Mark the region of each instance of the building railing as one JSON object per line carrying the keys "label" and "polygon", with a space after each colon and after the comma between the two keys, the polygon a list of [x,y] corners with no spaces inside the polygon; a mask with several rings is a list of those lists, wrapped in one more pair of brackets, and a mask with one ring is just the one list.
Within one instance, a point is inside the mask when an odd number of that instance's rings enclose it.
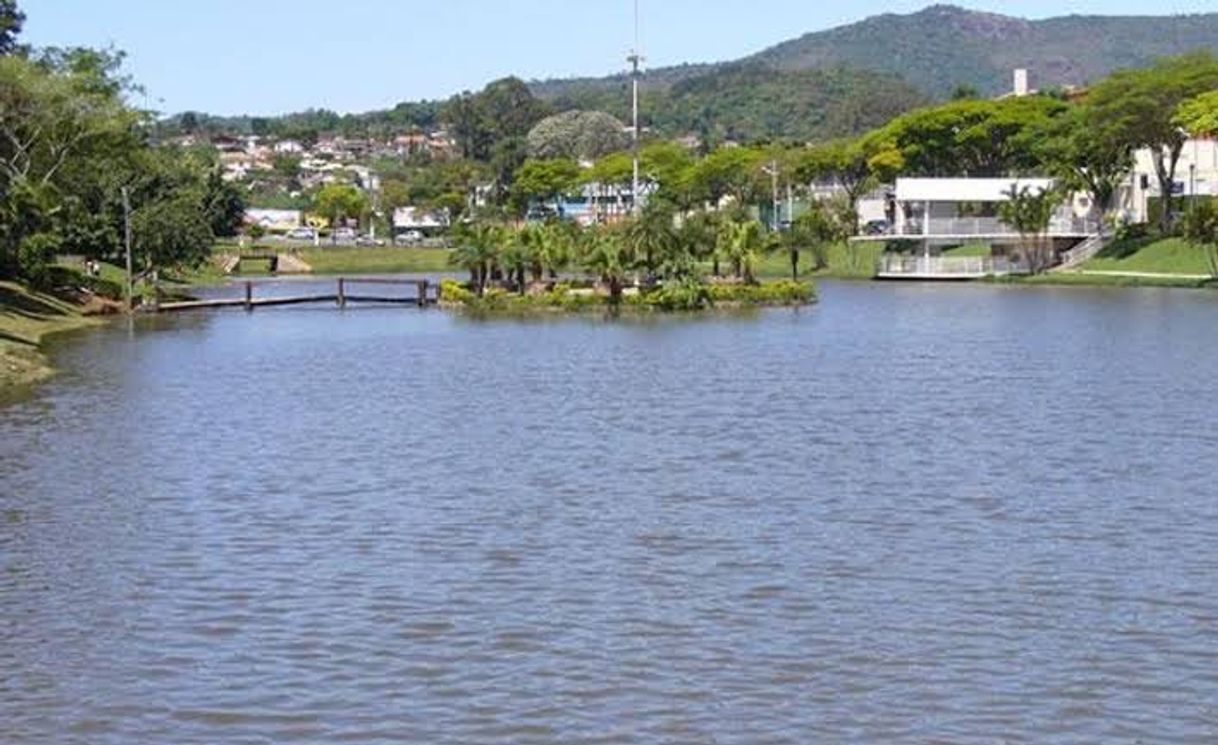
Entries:
{"label": "building railing", "polygon": [[940,256],[916,256],[888,254],[881,257],[877,264],[877,272],[879,276],[941,277],[978,277],[1028,273],[1028,267],[1021,262],[1005,257],[962,257]]}
{"label": "building railing", "polygon": [[[988,236],[1019,237],[1019,232],[996,217],[978,217],[974,218],[931,218],[928,231],[924,229],[924,222],[919,219],[912,219],[894,226],[893,235],[914,238],[926,235],[953,236]],[[1047,235],[1075,236],[1092,235],[1100,231],[1100,224],[1097,220],[1085,218],[1053,218],[1048,226]]]}

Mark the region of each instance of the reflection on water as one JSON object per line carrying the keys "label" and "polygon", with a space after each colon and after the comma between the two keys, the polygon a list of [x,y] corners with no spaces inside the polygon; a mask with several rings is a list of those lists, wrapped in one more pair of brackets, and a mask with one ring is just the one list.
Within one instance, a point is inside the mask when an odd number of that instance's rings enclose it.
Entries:
{"label": "reflection on water", "polygon": [[826,284],[816,309],[694,319],[473,321],[419,309],[296,309],[188,314],[114,326],[61,342],[54,357],[67,372],[31,400],[0,411],[0,741],[18,743],[253,742],[1210,743],[1218,733],[1218,503],[1214,499],[1217,346],[1210,344],[1218,303],[1209,294]]}

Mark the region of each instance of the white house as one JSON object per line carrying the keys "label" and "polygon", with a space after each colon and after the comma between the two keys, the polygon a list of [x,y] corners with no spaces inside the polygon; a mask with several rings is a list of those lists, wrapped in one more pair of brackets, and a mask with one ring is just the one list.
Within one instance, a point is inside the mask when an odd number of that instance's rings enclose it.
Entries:
{"label": "white house", "polygon": [[273,149],[276,154],[297,155],[305,153],[305,146],[299,141],[291,139],[287,139],[276,142]]}
{"label": "white house", "polygon": [[265,209],[251,208],[246,210],[244,221],[246,225],[258,225],[270,232],[287,232],[302,225],[302,214],[301,210]]}
{"label": "white house", "polygon": [[417,231],[424,234],[433,234],[447,229],[451,223],[451,217],[447,210],[426,211],[419,207],[410,206],[395,208],[393,216],[393,228],[396,235],[410,231]]}
{"label": "white house", "polygon": [[[1218,196],[1218,141],[1207,139],[1190,139],[1185,144],[1175,172],[1173,195],[1178,197],[1205,196]],[[1150,221],[1150,199],[1159,199],[1163,196],[1155,169],[1151,149],[1140,149],[1135,154],[1134,167],[1127,181],[1118,191],[1116,205],[1121,220],[1136,223]]]}
{"label": "white house", "polygon": [[[1033,192],[1053,188],[1054,180],[1046,178],[898,178],[890,207],[890,222],[888,232],[863,239],[881,240],[903,237],[924,241],[929,245],[958,243],[966,241],[992,241],[1017,237],[1017,231],[999,219],[997,205],[1010,200],[1012,190],[1021,191],[1026,188]],[[1100,220],[1086,200],[1063,199],[1050,221],[1048,236],[1053,237],[1084,239],[1099,232]]]}

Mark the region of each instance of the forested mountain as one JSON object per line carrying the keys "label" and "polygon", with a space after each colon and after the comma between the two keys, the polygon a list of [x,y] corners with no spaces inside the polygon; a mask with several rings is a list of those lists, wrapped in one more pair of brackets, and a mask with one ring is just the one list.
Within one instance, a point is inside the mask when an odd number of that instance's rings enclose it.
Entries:
{"label": "forested mountain", "polygon": [[[644,124],[657,135],[697,134],[705,141],[776,139],[810,140],[863,132],[927,100],[944,99],[961,86],[988,97],[1011,89],[1013,68],[1028,68],[1033,86],[1043,89],[1096,81],[1116,69],[1145,66],[1158,57],[1204,48],[1218,52],[1218,13],[1177,16],[1073,16],[1033,21],[939,4],[908,15],[885,14],[833,29],[808,34],[735,62],[673,66],[647,71],[642,102]],[[274,119],[247,118],[216,119],[194,114],[204,129],[299,134],[321,131],[368,134],[447,125],[440,102],[401,103],[394,109],[344,117],[327,111],[312,111]],[[620,74],[599,78],[580,78],[529,82],[529,89],[555,112],[576,109],[606,111],[625,121],[629,119],[629,76]],[[180,128],[180,117],[166,122],[170,131]]]}
{"label": "forested mountain", "polygon": [[[1071,16],[1034,21],[940,4],[909,15],[884,14],[834,29],[816,32],[777,45],[743,60],[789,71],[843,67],[897,74],[929,96],[944,97],[959,85],[968,85],[987,95],[1009,90],[1013,68],[1029,68],[1033,84],[1041,88],[1084,84],[1102,77],[1115,69],[1144,66],[1156,58],[1203,48],[1218,51],[1218,13],[1172,16]],[[544,98],[581,98],[593,90],[624,85],[624,76],[532,82],[533,91]],[[648,71],[648,85],[661,90],[692,77],[713,74],[723,65],[685,65]]]}
{"label": "forested mountain", "polygon": [[[821,139],[858,133],[884,123],[899,114],[925,102],[925,96],[896,76],[841,68],[822,70],[778,71],[759,63],[753,62],[719,66],[715,70],[681,80],[665,87],[649,87],[642,101],[642,118],[651,131],[670,137],[692,132],[710,143],[727,139],[749,141],[784,138],[804,140]],[[573,90],[550,101],[558,109],[604,110],[629,121],[629,79],[623,79],[608,87]]]}

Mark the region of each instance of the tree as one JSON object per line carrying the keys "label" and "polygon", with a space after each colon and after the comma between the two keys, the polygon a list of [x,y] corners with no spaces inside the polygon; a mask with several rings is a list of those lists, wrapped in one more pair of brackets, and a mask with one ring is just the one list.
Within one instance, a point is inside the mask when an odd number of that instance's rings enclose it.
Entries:
{"label": "tree", "polygon": [[1174,123],[1194,137],[1213,137],[1218,134],[1218,90],[1208,92],[1187,100],[1180,105],[1174,118]]}
{"label": "tree", "polygon": [[661,203],[650,203],[639,216],[626,224],[622,238],[628,246],[631,254],[637,258],[649,277],[654,277],[659,266],[664,263],[667,276],[684,276],[692,271],[692,263],[683,248],[674,225],[674,216],[671,210]]}
{"label": "tree", "polygon": [[483,297],[492,272],[500,258],[501,247],[504,241],[503,229],[500,225],[480,220],[469,227],[460,229],[454,237],[457,245],[450,257],[450,262],[469,270],[478,297]]}
{"label": "tree", "polygon": [[209,255],[214,238],[205,213],[194,200],[187,196],[153,203],[139,209],[132,215],[132,230],[136,252],[143,262],[147,272],[163,267],[198,266]]}
{"label": "tree", "polygon": [[1176,208],[1173,198],[1176,170],[1188,134],[1175,120],[1182,103],[1218,87],[1218,60],[1206,51],[1192,54],[1163,59],[1144,69],[1119,71],[1092,88],[1087,101],[1101,119],[1112,123],[1122,141],[1132,148],[1149,148],[1163,202],[1160,228],[1165,232],[1170,230],[1175,220]]}
{"label": "tree", "polygon": [[524,141],[531,129],[548,113],[546,105],[534,97],[526,84],[517,78],[511,77],[492,82],[477,94],[466,92],[452,98],[441,110],[441,116],[450,126],[465,157],[490,162],[498,149],[503,154],[505,141],[516,140],[511,149],[520,153],[520,161],[524,159]]}
{"label": "tree", "polygon": [[1049,188],[1040,188],[1035,191],[1028,185],[1020,186],[1014,183],[1003,193],[1008,199],[998,205],[1000,219],[1019,233],[1023,244],[1022,251],[1032,273],[1037,274],[1048,268],[1053,258],[1051,244],[1044,239],[1054,211],[1060,202],[1061,196],[1057,189]]}
{"label": "tree", "polygon": [[845,240],[854,232],[856,219],[846,222],[841,219],[840,211],[833,210],[832,206],[820,201],[813,201],[808,211],[794,220],[790,231],[783,236],[783,241],[787,249],[791,263],[792,279],[798,279],[798,274],[801,248],[806,248],[811,252],[813,259],[813,271],[819,271],[828,265],[827,245]]}
{"label": "tree", "polygon": [[[829,178],[842,189],[852,210],[856,211],[858,201],[875,183],[864,140],[838,140],[805,149],[794,157],[795,178],[804,183],[810,183],[819,179]],[[857,220],[848,227],[855,234],[858,229]]]}
{"label": "tree", "polygon": [[0,55],[11,55],[21,50],[16,41],[21,32],[25,18],[24,14],[19,9],[15,0],[0,0]]}
{"label": "tree", "polygon": [[994,177],[1009,175],[1034,169],[1038,163],[1030,134],[1067,109],[1066,104],[1047,96],[1028,96],[997,100],[961,100],[913,111],[899,117],[865,138],[865,148],[874,171],[897,171],[910,175],[937,177],[957,176]]}
{"label": "tree", "polygon": [[763,254],[770,245],[760,223],[754,220],[733,220],[724,223],[723,228],[726,234],[726,242],[727,254],[733,265],[737,277],[750,284],[756,283],[756,268]]}
{"label": "tree", "polygon": [[546,160],[527,160],[517,172],[513,184],[513,189],[519,201],[526,204],[531,201],[554,202],[556,209],[558,200],[564,195],[570,193],[577,183],[580,175],[579,166],[572,160],[560,158]]}
{"label": "tree", "polygon": [[760,169],[765,155],[759,150],[739,147],[721,147],[708,155],[694,166],[690,179],[691,187],[698,196],[716,206],[725,197],[731,197],[740,205],[753,204],[762,191],[760,181]]}
{"label": "tree", "polygon": [[1119,125],[1106,118],[1090,106],[1083,106],[1051,121],[1041,131],[1037,137],[1039,156],[1051,174],[1058,178],[1061,185],[1073,191],[1087,191],[1100,219],[1100,231],[1104,231],[1104,217],[1112,209],[1118,189],[1133,166],[1133,149],[1131,143],[1122,136]]}
{"label": "tree", "polygon": [[630,138],[622,122],[605,112],[571,110],[541,120],[527,134],[528,153],[531,158],[544,159],[562,158],[576,160],[594,160],[610,153],[628,148],[630,144]]}
{"label": "tree", "polygon": [[370,208],[369,201],[365,193],[350,184],[331,184],[322,188],[315,197],[313,205],[313,210],[316,214],[331,220],[331,227],[336,229],[341,221],[349,219],[358,219],[367,214]]}
{"label": "tree", "polygon": [[608,286],[611,304],[617,305],[621,300],[625,281],[628,273],[636,258],[633,254],[629,243],[623,239],[620,231],[604,228],[593,228],[585,234],[582,262],[585,268],[596,275]]}
{"label": "tree", "polygon": [[204,198],[204,207],[213,234],[218,237],[232,237],[237,235],[243,225],[246,206],[242,193],[232,184],[225,181],[219,168],[212,168],[207,177]]}
{"label": "tree", "polygon": [[1218,209],[1211,198],[1195,203],[1184,216],[1182,223],[1184,236],[1187,241],[1204,252],[1208,262],[1211,276],[1218,279]]}

